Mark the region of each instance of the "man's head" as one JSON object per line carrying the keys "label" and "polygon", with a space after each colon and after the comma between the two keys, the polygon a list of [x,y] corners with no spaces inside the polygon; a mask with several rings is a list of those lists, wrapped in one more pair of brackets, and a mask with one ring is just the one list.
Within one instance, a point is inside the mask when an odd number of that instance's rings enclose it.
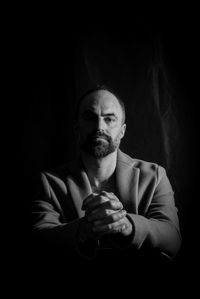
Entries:
{"label": "man's head", "polygon": [[126,127],[125,120],[125,110],[123,102],[109,89],[105,87],[98,87],[89,91],[82,96],[79,101],[76,116],[76,126],[79,138],[79,141],[81,150],[92,156],[96,158],[102,158],[117,150],[124,135]]}

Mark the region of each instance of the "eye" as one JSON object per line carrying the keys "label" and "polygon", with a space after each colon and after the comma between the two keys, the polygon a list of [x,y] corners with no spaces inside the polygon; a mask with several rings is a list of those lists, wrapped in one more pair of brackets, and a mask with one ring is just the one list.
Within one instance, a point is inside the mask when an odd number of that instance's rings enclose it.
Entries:
{"label": "eye", "polygon": [[107,122],[111,122],[113,120],[109,117],[106,117],[105,120]]}
{"label": "eye", "polygon": [[84,113],[83,114],[82,118],[87,121],[94,121],[96,119],[96,115],[93,113],[89,111],[87,111]]}
{"label": "eye", "polygon": [[105,117],[104,119],[106,123],[111,123],[115,121],[115,118],[113,117]]}

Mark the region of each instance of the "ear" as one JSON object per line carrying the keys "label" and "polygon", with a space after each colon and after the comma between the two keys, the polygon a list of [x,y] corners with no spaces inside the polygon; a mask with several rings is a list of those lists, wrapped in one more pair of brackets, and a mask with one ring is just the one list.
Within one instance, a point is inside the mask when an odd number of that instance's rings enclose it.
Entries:
{"label": "ear", "polygon": [[121,128],[120,136],[120,140],[121,139],[124,137],[126,129],[126,124],[123,124]]}

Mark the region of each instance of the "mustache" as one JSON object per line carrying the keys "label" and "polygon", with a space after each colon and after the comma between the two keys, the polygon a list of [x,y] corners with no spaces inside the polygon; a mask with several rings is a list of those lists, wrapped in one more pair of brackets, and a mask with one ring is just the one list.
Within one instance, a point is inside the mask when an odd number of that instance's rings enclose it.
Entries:
{"label": "mustache", "polygon": [[87,139],[90,140],[92,140],[98,137],[106,140],[109,142],[111,141],[111,137],[103,132],[99,131],[94,131],[96,132],[91,132],[93,133],[89,134]]}

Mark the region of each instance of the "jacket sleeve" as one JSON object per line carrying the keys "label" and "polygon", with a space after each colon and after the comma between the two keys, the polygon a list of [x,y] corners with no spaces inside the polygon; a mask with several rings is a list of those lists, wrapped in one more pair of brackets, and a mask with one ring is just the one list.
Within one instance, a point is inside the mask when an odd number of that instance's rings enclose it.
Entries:
{"label": "jacket sleeve", "polygon": [[[32,204],[32,219],[33,237],[37,244],[41,244],[49,248],[53,249],[57,248],[65,250],[66,254],[70,254],[74,256],[75,252],[86,257],[94,254],[96,248],[96,244],[83,244],[79,243],[78,238],[78,233],[79,227],[81,220],[76,214],[73,206],[70,200],[66,205],[67,196],[67,192],[65,184],[61,181],[53,181],[44,173],[42,173],[36,188],[35,189]],[[68,213],[64,213],[62,203],[62,202],[66,204],[65,209]]]}
{"label": "jacket sleeve", "polygon": [[179,226],[179,222],[177,213],[177,209],[175,205],[174,194],[170,183],[168,179],[165,171],[163,167],[158,166],[157,171],[157,177],[155,189],[153,193],[152,199],[147,203],[146,209],[144,214],[137,214],[128,213],[129,220],[132,221],[134,232],[132,240],[132,244],[136,249],[149,248],[154,248],[158,250],[163,254],[170,258],[175,257],[181,245],[181,238]]}

